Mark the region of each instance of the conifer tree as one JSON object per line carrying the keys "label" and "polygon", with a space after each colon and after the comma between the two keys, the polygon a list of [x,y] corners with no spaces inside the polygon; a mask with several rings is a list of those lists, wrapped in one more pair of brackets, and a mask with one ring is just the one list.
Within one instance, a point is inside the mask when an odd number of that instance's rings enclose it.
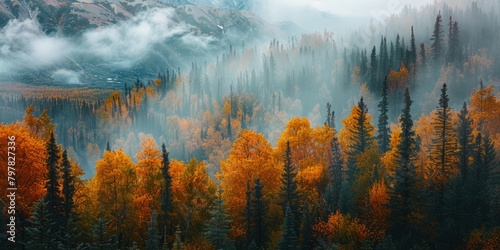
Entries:
{"label": "conifer tree", "polygon": [[[405,239],[414,232],[412,222],[412,213],[416,212],[418,208],[419,193],[417,187],[417,177],[412,159],[415,148],[415,133],[413,129],[413,123],[410,112],[412,101],[410,97],[408,89],[406,89],[404,98],[405,106],[399,119],[401,124],[401,139],[398,145],[397,157],[398,163],[395,174],[393,187],[390,192],[390,199],[389,206],[391,210],[389,218],[391,222],[391,234],[399,240]],[[411,242],[402,242],[403,246],[410,246]]]}
{"label": "conifer tree", "polygon": [[329,165],[329,182],[327,186],[327,189],[325,193],[326,198],[325,198],[328,207],[329,213],[332,213],[339,209],[339,199],[341,190],[342,182],[342,178],[343,158],[341,148],[338,139],[335,134],[330,143],[331,148],[332,152],[332,159]]}
{"label": "conifer tree", "polygon": [[433,145],[431,153],[431,158],[432,162],[436,168],[437,174],[437,190],[439,195],[442,195],[444,190],[444,185],[449,181],[454,168],[455,142],[456,137],[452,122],[452,112],[449,106],[449,99],[447,93],[447,85],[443,83],[443,87],[441,90],[441,95],[436,113],[436,117],[431,124],[434,126],[434,133]]}
{"label": "conifer tree", "polygon": [[151,218],[149,222],[148,221],[147,233],[147,237],[145,249],[148,250],[159,250],[159,246],[160,238],[158,233],[157,224],[157,216],[156,211],[152,208],[151,214]]}
{"label": "conifer tree", "polygon": [[385,77],[383,85],[382,95],[382,99],[378,105],[379,110],[380,114],[378,120],[378,132],[377,139],[379,146],[380,153],[383,154],[390,149],[390,131],[388,113],[388,101],[387,92],[388,88],[387,77]]}
{"label": "conifer tree", "polygon": [[[283,185],[281,194],[284,210],[288,207],[290,208],[294,218],[294,221],[299,222],[299,199],[297,191],[297,184],[295,179],[297,174],[297,170],[292,164],[292,158],[291,160],[292,153],[289,141],[287,141],[287,145],[284,157],[284,171],[282,175],[282,181]],[[297,233],[300,226],[299,223],[296,223],[294,227]]]}
{"label": "conifer tree", "polygon": [[370,77],[369,86],[370,90],[374,91],[377,85],[378,75],[378,63],[377,58],[376,47],[374,46],[371,53],[370,60]]}
{"label": "conifer tree", "polygon": [[226,249],[230,247],[231,243],[228,238],[227,235],[229,231],[229,225],[231,222],[227,214],[224,202],[222,198],[222,191],[223,190],[219,189],[217,197],[215,201],[214,207],[210,211],[210,218],[207,222],[205,231],[204,235],[215,247],[215,249]]}
{"label": "conifer tree", "polygon": [[410,48],[410,64],[413,64],[413,68],[414,67],[416,66],[417,56],[417,49],[415,40],[414,29],[412,25],[411,29],[411,33]]}
{"label": "conifer tree", "polygon": [[469,158],[471,158],[474,145],[473,141],[472,128],[472,119],[471,119],[468,111],[467,104],[464,102],[463,106],[458,116],[457,136],[458,138],[458,150],[457,152],[458,164],[460,172],[460,176],[465,180],[467,177],[470,166]]}
{"label": "conifer tree", "polygon": [[56,249],[61,247],[61,243],[57,239],[56,234],[53,230],[55,227],[55,223],[52,216],[50,216],[49,208],[47,203],[43,198],[35,204],[35,208],[29,221],[30,226],[26,227],[27,241],[25,244],[26,248],[35,250]]}
{"label": "conifer tree", "polygon": [[281,240],[279,241],[278,248],[280,250],[294,250],[298,249],[298,244],[295,227],[294,216],[289,206],[286,207],[286,208],[284,224],[283,229],[281,236]]}
{"label": "conifer tree", "polygon": [[263,186],[260,181],[260,177],[255,180],[254,195],[252,202],[254,214],[254,219],[255,225],[253,234],[256,245],[260,248],[265,248],[267,245],[267,231],[265,223],[265,219],[267,212],[267,205],[263,199],[263,194],[262,192]]}
{"label": "conifer tree", "polygon": [[97,220],[95,224],[92,227],[92,241],[88,244],[89,249],[96,250],[107,250],[111,249],[116,246],[116,239],[112,237],[114,236],[107,230],[109,229],[110,221],[106,221],[101,215]]}
{"label": "conifer tree", "polygon": [[440,12],[436,17],[436,21],[435,21],[433,33],[431,39],[433,42],[431,46],[432,54],[432,56],[435,61],[439,61],[442,55],[442,51],[443,47],[442,42],[443,41],[442,34],[443,33],[442,26],[442,17]]}
{"label": "conifer tree", "polygon": [[62,156],[62,164],[63,180],[64,210],[64,214],[67,220],[68,218],[69,220],[70,213],[72,213],[74,205],[73,197],[75,193],[74,180],[74,178],[71,172],[71,165],[68,159],[66,150],[64,150]]}
{"label": "conifer tree", "polygon": [[59,158],[60,160],[59,152],[59,148],[56,142],[53,132],[50,134],[50,138],[47,144],[47,152],[48,156],[46,160],[46,164],[48,172],[47,179],[48,179],[45,186],[46,190],[46,194],[45,199],[48,217],[51,217],[52,222],[54,222],[52,230],[53,233],[59,233],[57,232],[62,226],[62,219],[60,215],[62,215],[64,211],[63,204],[63,199],[60,193]]}
{"label": "conifer tree", "polygon": [[161,230],[163,230],[163,243],[166,244],[166,238],[170,233],[169,224],[170,214],[173,210],[172,201],[171,187],[172,183],[171,177],[169,172],[170,166],[169,156],[169,152],[167,152],[165,144],[163,142],[162,147],[162,169],[163,184],[161,192],[161,208],[162,214],[161,212],[160,222]]}
{"label": "conifer tree", "polygon": [[339,209],[342,214],[353,214],[354,212],[354,194],[352,188],[352,184],[347,180],[343,180],[341,184],[341,187],[339,197]]}
{"label": "conifer tree", "polygon": [[427,61],[426,56],[425,46],[424,43],[421,43],[420,46],[420,53],[422,68],[425,68],[426,66]]}

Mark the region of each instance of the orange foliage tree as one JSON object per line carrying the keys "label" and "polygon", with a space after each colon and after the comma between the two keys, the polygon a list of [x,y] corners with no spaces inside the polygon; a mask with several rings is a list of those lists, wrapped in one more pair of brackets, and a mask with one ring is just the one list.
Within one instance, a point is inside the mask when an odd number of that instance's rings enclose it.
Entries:
{"label": "orange foliage tree", "polygon": [[358,221],[358,219],[354,219],[349,215],[343,215],[338,211],[335,213],[331,214],[326,222],[322,221],[318,222],[313,228],[314,235],[319,238],[323,244],[322,248],[327,249],[360,249],[362,243],[369,237],[369,231],[366,226]]}
{"label": "orange foliage tree", "polygon": [[246,197],[247,183],[253,188],[254,182],[258,177],[263,185],[263,200],[269,204],[269,210],[270,214],[276,213],[278,215],[282,213],[281,208],[278,204],[278,199],[281,186],[282,165],[276,163],[271,146],[271,145],[262,134],[247,130],[243,130],[234,142],[227,161],[221,161],[221,173],[217,174],[223,191],[223,197],[226,203],[230,217],[233,221],[232,228],[232,232],[234,236],[241,236],[245,234],[244,218],[242,218],[242,213],[246,205]]}
{"label": "orange foliage tree", "polygon": [[[45,195],[45,183],[47,170],[45,166],[45,160],[47,156],[45,145],[45,141],[37,135],[32,133],[28,127],[20,123],[5,125],[0,125],[0,193],[3,201],[6,197],[7,193],[8,161],[7,155],[9,137],[14,136],[15,148],[8,151],[16,154],[10,156],[15,157],[15,178],[17,187],[16,198],[16,207],[25,218],[30,216],[33,204]],[[4,200],[3,203],[8,205],[8,201]]]}

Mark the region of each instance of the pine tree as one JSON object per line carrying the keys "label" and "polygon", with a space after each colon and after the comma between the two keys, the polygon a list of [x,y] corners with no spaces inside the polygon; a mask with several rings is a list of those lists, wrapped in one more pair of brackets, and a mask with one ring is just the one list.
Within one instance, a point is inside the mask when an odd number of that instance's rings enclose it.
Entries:
{"label": "pine tree", "polygon": [[[111,148],[109,142],[110,141],[107,142],[106,151],[111,152]],[[135,103],[135,102],[134,101],[134,103]]]}
{"label": "pine tree", "polygon": [[47,151],[48,157],[46,160],[46,164],[48,172],[46,186],[46,193],[45,200],[47,208],[48,217],[54,222],[52,230],[53,233],[58,233],[58,231],[62,226],[62,220],[60,215],[62,215],[64,211],[63,204],[63,199],[61,196],[60,191],[59,160],[60,159],[59,152],[59,148],[57,144],[53,133],[51,133],[50,138],[47,144]]}
{"label": "pine tree", "polygon": [[389,205],[391,212],[389,218],[391,222],[391,233],[399,240],[403,240],[403,246],[411,246],[411,242],[406,242],[407,237],[412,234],[413,230],[412,219],[412,213],[417,211],[418,207],[419,194],[417,187],[417,177],[412,159],[415,152],[415,133],[413,129],[413,123],[410,112],[412,101],[411,101],[408,89],[406,89],[404,98],[405,106],[399,119],[401,124],[401,139],[398,145],[397,157],[398,161],[398,165],[395,172],[394,182],[393,187],[390,192],[390,200]]}
{"label": "pine tree", "polygon": [[352,189],[352,185],[349,180],[343,180],[341,184],[341,187],[339,197],[339,209],[342,214],[353,214],[354,212],[354,194]]}
{"label": "pine tree", "polygon": [[425,47],[424,43],[421,43],[420,46],[420,53],[422,68],[426,68],[426,62],[427,64],[426,55]]}
{"label": "pine tree", "polygon": [[376,51],[376,47],[374,46],[371,53],[370,60],[370,77],[369,86],[370,90],[374,91],[377,85],[378,75],[378,64]]}
{"label": "pine tree", "polygon": [[442,33],[443,33],[442,26],[442,17],[440,12],[436,17],[436,21],[435,21],[433,33],[431,39],[433,42],[431,46],[432,54],[432,56],[435,61],[439,61],[441,59],[442,53],[442,40],[443,42]]}
{"label": "pine tree", "polygon": [[278,247],[279,250],[294,250],[298,249],[298,244],[295,227],[294,216],[292,211],[288,205],[286,208],[284,224],[281,239],[279,242]]}
{"label": "pine tree", "polygon": [[256,245],[260,248],[265,248],[267,245],[267,231],[265,223],[265,218],[267,214],[267,205],[263,198],[263,194],[262,192],[263,186],[260,181],[260,177],[255,180],[254,195],[252,203],[254,214],[254,219],[255,225],[253,234]]}
{"label": "pine tree", "polygon": [[105,220],[102,216],[100,216],[92,227],[92,241],[89,243],[88,248],[94,250],[107,250],[111,249],[116,246],[116,244],[115,240],[112,235],[108,230],[110,222]]}
{"label": "pine tree", "polygon": [[69,219],[70,213],[72,213],[74,206],[73,195],[74,197],[75,191],[74,182],[74,178],[71,172],[71,165],[68,159],[66,150],[64,150],[62,156],[62,162],[63,180],[64,208],[64,212],[66,219]]}
{"label": "pine tree", "polygon": [[28,221],[30,226],[26,227],[27,241],[25,244],[26,248],[32,250],[37,250],[56,249],[61,247],[61,243],[56,239],[56,234],[53,230],[55,223],[52,216],[49,216],[50,214],[49,208],[47,203],[43,198],[35,204],[35,208],[32,213],[30,220]]}
{"label": "pine tree", "polygon": [[417,49],[415,40],[414,29],[412,25],[411,29],[411,33],[410,50],[410,65],[409,65],[410,67],[412,63],[414,68],[415,66],[416,68],[417,54]]}
{"label": "pine tree", "polygon": [[157,224],[157,216],[156,211],[152,208],[151,214],[151,218],[149,222],[148,221],[147,233],[147,237],[145,249],[148,250],[159,250],[159,246],[160,238],[158,233]]}
{"label": "pine tree", "polygon": [[458,117],[457,135],[458,139],[458,149],[457,154],[459,170],[460,170],[460,175],[463,179],[463,180],[467,179],[468,171],[470,167],[470,162],[469,158],[471,158],[474,145],[473,141],[472,128],[472,120],[468,112],[467,104],[464,102],[462,109],[459,114]]}
{"label": "pine tree", "polygon": [[388,113],[388,101],[387,92],[388,88],[387,77],[385,77],[383,85],[382,99],[378,105],[379,110],[380,114],[378,120],[378,134],[377,139],[379,146],[380,153],[383,154],[390,149],[390,131]]}
{"label": "pine tree", "polygon": [[439,195],[442,195],[444,190],[444,185],[449,181],[454,168],[455,140],[455,133],[452,122],[452,112],[449,106],[449,99],[447,93],[447,85],[443,83],[443,87],[441,90],[441,95],[436,113],[436,117],[432,123],[434,127],[434,134],[433,145],[431,153],[431,159],[436,169],[438,177],[437,184],[437,190]]}
{"label": "pine tree", "polygon": [[356,156],[364,152],[367,148],[371,146],[374,140],[373,135],[372,137],[374,128],[368,119],[368,109],[366,105],[363,100],[363,96],[358,103],[358,109],[356,109],[355,117],[358,119],[355,121],[354,128],[350,132],[353,136],[351,139],[353,142],[349,149],[348,168],[349,166],[348,178],[352,179],[356,172],[356,165],[355,167]]}
{"label": "pine tree", "polygon": [[231,222],[227,214],[223,199],[222,198],[222,191],[223,190],[219,189],[217,198],[215,201],[214,207],[209,211],[210,215],[211,216],[206,225],[204,235],[215,247],[215,249],[227,249],[231,243],[228,238],[227,235],[229,231],[229,225]]}
{"label": "pine tree", "polygon": [[165,144],[163,142],[162,147],[162,169],[163,184],[161,192],[161,210],[160,225],[163,231],[163,243],[166,244],[166,237],[170,234],[169,221],[173,206],[172,207],[171,188],[172,182],[171,177],[169,172],[170,166],[169,156],[169,152],[167,152]]}
{"label": "pine tree", "polygon": [[246,195],[245,215],[246,217],[246,228],[247,246],[249,246],[254,239],[253,230],[253,217],[252,196],[252,190],[250,186],[250,182],[247,182]]}
{"label": "pine tree", "polygon": [[327,189],[325,193],[325,198],[328,207],[329,213],[332,213],[339,209],[339,199],[341,190],[342,182],[342,178],[343,158],[341,148],[338,139],[335,134],[330,143],[331,148],[332,152],[332,159],[329,165],[329,182],[327,186]]}
{"label": "pine tree", "polygon": [[177,225],[175,233],[175,241],[174,241],[172,249],[179,250],[183,248],[183,243],[181,239],[181,232],[180,227],[181,226]]}
{"label": "pine tree", "polygon": [[289,141],[287,141],[287,145],[284,157],[284,171],[282,175],[282,181],[283,185],[281,194],[284,210],[288,207],[290,208],[294,217],[294,221],[297,221],[294,228],[297,233],[300,226],[299,221],[300,221],[299,206],[299,198],[297,190],[297,184],[295,179],[297,174],[296,168],[292,164],[292,158],[291,160],[292,153]]}
{"label": "pine tree", "polygon": [[79,242],[79,238],[80,238],[82,234],[80,231],[81,230],[78,226],[78,222],[76,217],[74,213],[70,213],[66,221],[64,228],[61,233],[62,233],[61,240],[61,249],[73,250],[86,249],[85,244]]}

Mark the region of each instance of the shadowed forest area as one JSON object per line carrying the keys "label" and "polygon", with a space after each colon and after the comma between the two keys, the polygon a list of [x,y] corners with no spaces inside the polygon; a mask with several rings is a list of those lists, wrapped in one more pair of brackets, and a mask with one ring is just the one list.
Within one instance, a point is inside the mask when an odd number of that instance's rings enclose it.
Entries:
{"label": "shadowed forest area", "polygon": [[16,217],[16,244],[2,238],[0,249],[496,249],[500,244],[500,63],[498,12],[483,9],[476,3],[460,8],[437,3],[417,9],[407,7],[378,26],[372,24],[370,34],[358,30],[347,40],[327,31],[273,40],[264,46],[235,44],[209,61],[193,62],[190,68],[170,68],[153,79],[138,79],[118,89],[108,89],[49,86],[23,87],[17,84],[0,86],[0,188],[0,224],[8,225],[10,216],[8,205],[8,139],[15,135]]}

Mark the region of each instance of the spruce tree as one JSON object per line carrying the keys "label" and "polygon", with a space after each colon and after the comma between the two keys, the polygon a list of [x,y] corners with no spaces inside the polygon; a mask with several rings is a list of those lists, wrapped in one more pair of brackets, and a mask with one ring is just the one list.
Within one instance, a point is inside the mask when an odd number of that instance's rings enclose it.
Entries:
{"label": "spruce tree", "polygon": [[266,248],[268,239],[267,236],[268,234],[265,223],[265,219],[267,215],[267,205],[263,198],[263,194],[262,192],[263,186],[260,181],[260,177],[255,180],[254,195],[252,203],[254,214],[254,219],[255,225],[253,234],[256,245],[260,248]]}
{"label": "spruce tree", "polygon": [[463,106],[458,116],[457,136],[458,138],[458,149],[457,153],[458,163],[461,179],[466,180],[470,166],[469,158],[471,158],[474,146],[473,140],[472,129],[472,119],[471,119],[468,111],[467,104],[464,102]]}
{"label": "spruce tree", "polygon": [[299,199],[297,189],[297,184],[295,179],[297,174],[297,170],[292,164],[292,158],[291,160],[292,153],[289,141],[287,141],[287,145],[284,157],[284,171],[282,175],[282,180],[283,186],[281,192],[282,199],[284,211],[288,207],[290,208],[294,217],[294,221],[296,221],[295,229],[297,233],[300,226],[299,221],[300,221],[299,214]]}
{"label": "spruce tree", "polygon": [[74,206],[73,195],[74,197],[75,191],[74,182],[74,178],[71,172],[71,165],[68,159],[66,150],[64,150],[62,156],[62,162],[63,182],[64,208],[64,212],[66,219],[69,219],[70,213],[72,213]]}
{"label": "spruce tree", "polygon": [[433,164],[436,168],[438,180],[436,182],[438,194],[442,196],[445,184],[449,181],[454,168],[455,140],[455,133],[452,122],[452,112],[449,106],[449,99],[447,93],[447,85],[443,83],[443,87],[441,90],[441,95],[436,113],[436,117],[431,124],[434,126],[434,133],[433,146],[431,152],[431,159]]}
{"label": "spruce tree", "polygon": [[427,63],[425,47],[424,43],[421,43],[420,46],[420,53],[422,68],[426,68],[426,63]]}
{"label": "spruce tree", "polygon": [[110,222],[105,220],[102,216],[102,215],[97,219],[96,223],[92,226],[92,241],[89,243],[88,248],[94,250],[109,250],[115,247],[116,245],[115,239],[113,239],[113,234],[108,231]]}
{"label": "spruce tree", "polygon": [[354,124],[354,128],[349,132],[353,135],[351,139],[353,143],[350,146],[348,156],[349,154],[348,163],[348,178],[352,179],[357,171],[355,166],[356,156],[362,153],[372,145],[374,139],[372,135],[374,129],[371,125],[368,119],[368,109],[366,105],[363,100],[363,96],[358,103],[358,108],[355,115],[356,119],[357,119]]}
{"label": "spruce tree", "polygon": [[443,32],[442,27],[442,17],[440,12],[436,17],[436,21],[435,21],[433,33],[431,39],[433,42],[431,46],[432,55],[433,59],[437,62],[439,61],[442,55],[443,46],[442,43],[443,40],[442,35]]}
{"label": "spruce tree", "polygon": [[229,229],[229,225],[231,221],[228,216],[224,202],[222,198],[222,191],[223,190],[219,189],[217,197],[215,201],[214,207],[209,211],[210,215],[210,220],[208,220],[204,234],[205,238],[209,240],[215,247],[215,249],[227,249],[231,244],[227,236]]}
{"label": "spruce tree", "polygon": [[378,63],[377,58],[376,47],[374,46],[371,53],[370,60],[370,76],[369,87],[371,91],[374,91],[377,85],[378,75]]}
{"label": "spruce tree", "polygon": [[147,238],[145,248],[147,250],[159,250],[160,237],[159,236],[157,225],[157,216],[156,211],[152,208],[151,214],[151,218],[149,222],[148,221],[147,234]]}
{"label": "spruce tree", "polygon": [[31,217],[28,221],[29,225],[26,229],[27,238],[27,242],[25,242],[25,248],[32,250],[37,250],[56,249],[61,247],[61,243],[57,239],[56,234],[57,233],[53,231],[55,223],[52,216],[50,214],[48,204],[43,198],[36,203]]}
{"label": "spruce tree", "polygon": [[417,55],[417,49],[415,40],[414,29],[412,25],[411,29],[411,33],[410,50],[410,63],[409,67],[412,63],[413,67],[416,67]]}
{"label": "spruce tree", "polygon": [[417,177],[412,159],[415,151],[415,133],[413,129],[413,123],[410,112],[412,102],[409,93],[408,89],[406,89],[404,98],[405,106],[399,119],[402,127],[401,138],[398,147],[397,155],[398,165],[395,172],[394,183],[390,193],[390,199],[389,206],[391,210],[389,218],[391,225],[390,231],[394,237],[402,242],[403,247],[411,246],[412,242],[408,238],[414,231],[412,221],[413,217],[412,213],[418,210],[418,206],[419,194],[417,188]]}
{"label": "spruce tree", "polygon": [[353,214],[354,212],[354,194],[352,189],[352,185],[349,180],[343,180],[341,184],[341,187],[339,197],[339,209],[342,214]]}
{"label": "spruce tree", "polygon": [[298,244],[295,227],[294,216],[292,211],[288,205],[286,208],[284,224],[283,229],[281,236],[281,240],[279,241],[278,248],[280,250],[297,250],[298,248]]}
{"label": "spruce tree", "polygon": [[378,105],[379,110],[380,114],[378,120],[378,132],[377,139],[379,146],[380,153],[383,154],[390,149],[390,132],[388,112],[388,105],[389,105],[388,101],[387,92],[388,88],[387,77],[385,77],[383,85],[382,95],[382,99]]}
{"label": "spruce tree", "polygon": [[47,177],[47,181],[45,185],[46,190],[46,194],[45,199],[47,210],[48,215],[54,223],[52,230],[53,233],[58,233],[62,226],[63,221],[61,217],[64,211],[63,204],[63,199],[60,193],[59,158],[60,160],[59,152],[59,148],[56,142],[53,132],[50,134],[50,138],[47,144],[47,152],[48,156],[46,160],[46,165],[48,174]]}
{"label": "spruce tree", "polygon": [[343,158],[341,148],[338,139],[335,134],[330,143],[331,148],[332,152],[332,159],[329,165],[329,182],[327,186],[327,189],[325,193],[325,199],[327,203],[328,211],[330,213],[332,213],[339,209],[339,199],[341,190],[342,182],[342,178]]}
{"label": "spruce tree", "polygon": [[161,208],[160,225],[163,232],[163,243],[166,244],[166,237],[170,234],[170,230],[169,225],[170,214],[173,208],[172,203],[171,185],[172,180],[169,172],[170,166],[169,157],[169,153],[167,152],[165,144],[163,142],[162,147],[162,168],[161,168],[163,180],[163,185],[161,191]]}

